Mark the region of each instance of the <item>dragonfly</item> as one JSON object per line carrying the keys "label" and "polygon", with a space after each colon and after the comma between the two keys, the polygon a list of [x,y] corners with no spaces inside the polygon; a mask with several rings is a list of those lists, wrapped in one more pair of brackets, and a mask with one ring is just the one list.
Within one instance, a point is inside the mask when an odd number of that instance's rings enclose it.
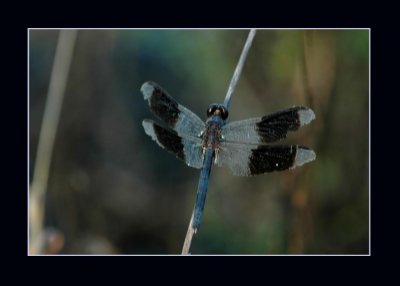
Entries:
{"label": "dragonfly", "polygon": [[205,122],[198,116],[171,97],[164,89],[154,82],[148,81],[143,84],[141,88],[144,98],[148,102],[151,112],[163,123],[160,124],[150,119],[144,119],[142,123],[145,133],[151,137],[157,144],[183,161],[190,167],[201,169],[197,191],[192,224],[193,229],[197,231],[201,224],[212,164],[228,167],[233,175],[242,176],[251,176],[276,171],[281,171],[294,168],[315,160],[316,154],[312,149],[299,145],[277,145],[269,144],[285,138],[289,131],[296,131],[302,126],[308,124],[315,119],[315,114],[311,108],[299,106],[286,109],[261,117],[252,118],[226,123],[229,114],[227,108],[222,104],[214,103],[210,105],[206,113],[208,118]]}

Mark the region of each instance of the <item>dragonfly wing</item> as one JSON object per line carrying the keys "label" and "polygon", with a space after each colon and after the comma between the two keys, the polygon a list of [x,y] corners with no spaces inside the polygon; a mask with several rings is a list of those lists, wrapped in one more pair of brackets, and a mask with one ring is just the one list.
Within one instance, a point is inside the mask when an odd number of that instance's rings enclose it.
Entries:
{"label": "dragonfly wing", "polygon": [[246,119],[246,120],[235,121],[228,124],[221,128],[221,134],[223,139],[228,141],[254,144],[275,142],[286,137],[287,131],[296,131],[300,127],[309,123],[315,118],[315,114],[310,108],[304,107],[295,107],[284,110],[262,117]]}
{"label": "dragonfly wing", "polygon": [[188,166],[199,169],[202,168],[203,162],[202,141],[200,138],[192,136],[179,136],[177,132],[168,128],[166,128],[149,119],[145,119],[142,124],[147,135],[149,135],[160,146],[164,149],[173,154],[178,158],[184,161]]}
{"label": "dragonfly wing", "polygon": [[155,83],[150,81],[144,83],[141,88],[145,100],[148,100],[151,112],[160,119],[170,128],[176,131],[181,136],[186,135],[195,136],[199,136],[201,132],[205,129],[205,123],[194,113],[174,100],[168,93]]}
{"label": "dragonfly wing", "polygon": [[249,176],[261,174],[266,172],[281,171],[299,166],[309,162],[315,160],[316,156],[314,151],[306,147],[297,145],[256,145],[235,143],[231,142],[225,142],[221,143],[218,155],[217,164],[227,166],[235,176]]}

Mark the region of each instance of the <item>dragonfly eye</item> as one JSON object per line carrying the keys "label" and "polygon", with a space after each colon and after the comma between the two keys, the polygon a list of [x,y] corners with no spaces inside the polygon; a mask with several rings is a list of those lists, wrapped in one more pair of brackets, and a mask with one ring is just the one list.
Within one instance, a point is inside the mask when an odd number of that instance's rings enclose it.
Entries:
{"label": "dragonfly eye", "polygon": [[213,115],[218,107],[218,105],[216,104],[211,104],[207,111],[207,117],[209,117]]}
{"label": "dragonfly eye", "polygon": [[221,117],[224,121],[225,120],[228,118],[229,113],[227,109],[223,106],[221,106],[223,105],[219,106],[219,108],[221,112]]}

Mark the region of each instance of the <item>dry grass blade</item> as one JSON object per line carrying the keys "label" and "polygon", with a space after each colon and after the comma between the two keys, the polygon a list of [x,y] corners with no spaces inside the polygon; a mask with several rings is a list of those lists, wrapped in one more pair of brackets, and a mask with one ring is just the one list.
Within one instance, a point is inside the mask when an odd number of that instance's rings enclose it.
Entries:
{"label": "dry grass blade", "polygon": [[52,154],[60,116],[64,94],[76,39],[77,30],[61,30],[59,36],[54,60],[52,70],[47,97],[39,138],[38,146],[34,168],[32,184],[30,189],[29,208],[29,222],[30,254],[38,254],[42,253],[44,243],[43,238],[43,224],[44,216],[45,196],[47,187]]}

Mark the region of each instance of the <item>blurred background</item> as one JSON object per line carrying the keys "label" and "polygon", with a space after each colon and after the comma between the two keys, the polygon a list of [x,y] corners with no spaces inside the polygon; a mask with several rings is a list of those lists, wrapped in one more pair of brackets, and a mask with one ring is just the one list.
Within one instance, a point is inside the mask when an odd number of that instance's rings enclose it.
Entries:
{"label": "blurred background", "polygon": [[[70,66],[50,160],[48,179],[43,192],[43,204],[32,205],[36,200],[30,187],[30,229],[38,229],[38,233],[30,234],[30,253],[56,254],[180,254],[194,204],[199,173],[162,149],[143,132],[142,119],[153,117],[140,91],[141,84],[149,79],[156,82],[169,92],[175,99],[205,120],[207,107],[213,102],[223,102],[229,84],[249,30],[78,30],[71,55]],[[192,241],[191,254],[369,254],[369,30],[258,30],[231,102],[230,121],[261,116],[296,105],[309,106],[316,112],[316,120],[288,136],[284,143],[301,144],[314,149],[317,155],[316,160],[299,168],[251,177],[235,177],[226,169],[213,166],[202,226]],[[42,123],[60,30],[31,30],[29,34],[29,177],[32,184]],[[43,228],[35,212],[43,213]],[[35,240],[41,240],[41,247],[35,246]],[[47,136],[45,127],[41,136]]]}

